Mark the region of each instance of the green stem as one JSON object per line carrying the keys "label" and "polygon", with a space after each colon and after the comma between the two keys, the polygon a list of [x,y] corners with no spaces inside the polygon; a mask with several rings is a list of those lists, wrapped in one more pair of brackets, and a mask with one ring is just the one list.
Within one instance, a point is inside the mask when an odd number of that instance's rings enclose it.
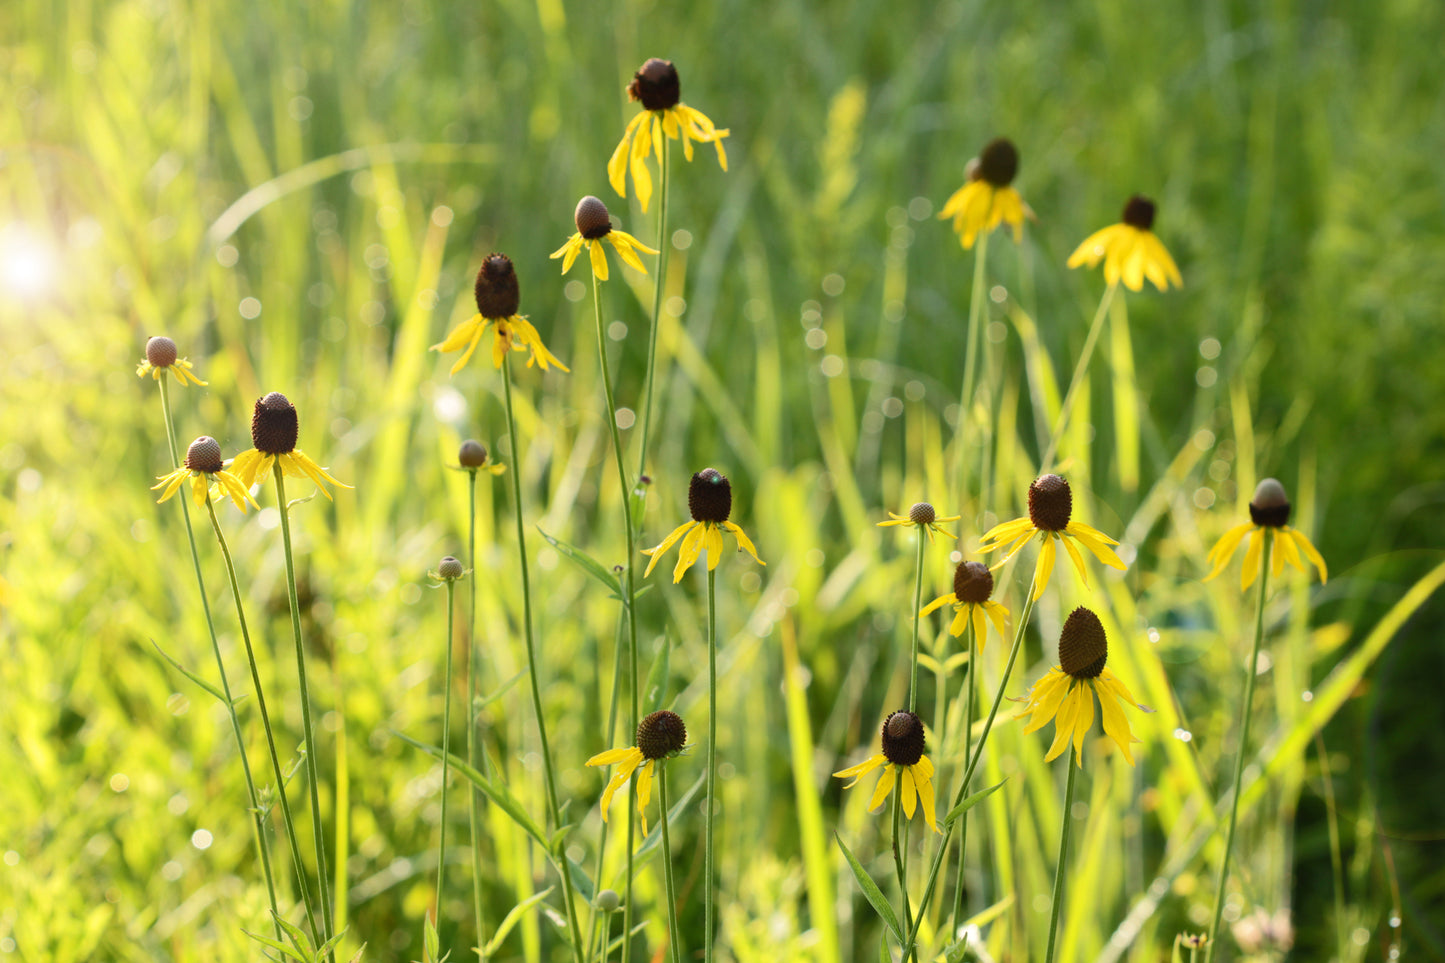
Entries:
{"label": "green stem", "polygon": [[672,853],[670,845],[669,826],[669,802],[667,789],[666,760],[658,760],[655,764],[657,771],[657,777],[661,810],[662,852],[667,907],[666,913],[671,949],[671,956],[675,963],[681,963],[683,956],[682,943],[677,918],[677,901],[675,893]]}
{"label": "green stem", "polygon": [[[505,410],[511,450],[511,472],[523,600],[524,636],[532,701],[544,766],[544,781],[551,827],[555,832],[561,825],[554,771],[541,699],[534,640],[530,584],[522,510],[520,479],[520,448],[515,424],[510,373],[510,357],[503,357],[503,374]],[[580,928],[575,908],[572,882],[564,853],[548,853],[556,864],[563,886],[565,909],[570,931],[574,958],[581,963],[582,943]]]}
{"label": "green stem", "polygon": [[[319,786],[319,774],[305,663],[305,656],[300,617],[289,516],[289,508],[285,494],[284,473],[280,461],[276,460],[273,464],[281,522],[290,609],[298,672],[298,681],[303,721],[306,762],[324,939],[329,941],[333,933],[332,910],[328,891],[324,831],[320,807]],[[329,956],[334,959],[334,950]]]}
{"label": "green stem", "polygon": [[316,921],[310,889],[307,883],[300,845],[286,788],[286,774],[282,767],[267,708],[232,556],[215,514],[214,507],[208,504],[212,526],[222,553],[235,602],[239,626],[246,652],[259,715],[262,721],[282,812],[284,829],[288,842],[304,911],[314,940],[319,944],[323,942]]}
{"label": "green stem", "polygon": [[[1020,650],[1028,623],[1034,606],[1034,590],[1037,582],[1038,574],[1036,569],[1031,581],[1006,665],[978,743],[969,758],[962,780],[948,811],[957,806],[964,798],[964,786],[968,785],[981,758],[995,718],[1005,694],[1008,681]],[[932,899],[953,827],[950,822],[943,830],[943,838],[936,849],[929,872],[928,881],[918,909],[918,920],[922,920]],[[911,946],[916,940],[917,934],[915,927],[910,929],[908,942]]]}
{"label": "green stem", "polygon": [[661,156],[659,161],[661,182],[658,227],[658,260],[646,370],[644,399],[642,411],[641,442],[638,464],[638,478],[646,474],[648,445],[650,438],[650,424],[654,389],[656,346],[667,276],[670,242],[667,233],[669,186],[669,139],[664,136]]}
{"label": "green stem", "polygon": [[1052,900],[1052,906],[1048,940],[1044,963],[1053,963],[1058,921],[1061,910],[1067,853],[1072,821],[1071,812],[1073,801],[1076,771],[1078,767],[1078,748],[1075,742],[1069,761],[1064,802],[1062,824]]}
{"label": "green stem", "polygon": [[[636,582],[635,567],[635,539],[631,509],[631,489],[627,481],[607,354],[600,302],[600,282],[594,273],[592,283],[595,323],[601,375],[607,407],[607,419],[613,445],[622,501],[626,542],[626,584],[623,590],[623,604],[627,612],[631,682],[632,719],[634,730],[641,721],[640,702],[640,686],[637,651],[637,622],[633,601]],[[627,858],[627,888],[625,908],[623,963],[627,963],[631,938],[632,886],[634,872],[633,829],[630,819]],[[635,784],[629,791],[630,804],[635,807]]]}
{"label": "green stem", "polygon": [[[897,771],[893,797],[892,848],[899,888],[899,895],[905,931],[910,934],[910,939],[902,949],[902,959],[906,961],[911,957],[917,963],[917,954],[912,913],[907,891],[906,869],[900,844],[900,825],[902,821],[902,790],[903,786],[902,773]],[[920,907],[918,918],[921,922],[924,908]]]}
{"label": "green stem", "polygon": [[707,626],[708,656],[708,689],[709,705],[707,751],[707,777],[705,819],[705,841],[704,862],[705,902],[704,963],[712,963],[715,931],[714,908],[715,828],[717,760],[716,746],[717,734],[717,682],[716,659],[717,652],[716,621],[715,574],[712,567],[713,559],[708,559],[707,586],[708,619]]}
{"label": "green stem", "polygon": [[[183,515],[199,593],[224,697],[246,783],[256,847],[261,862],[277,939],[283,938],[269,849],[265,843],[264,816],[251,770],[243,736],[224,665],[203,576],[187,500],[190,496],[189,485],[184,485],[178,493]],[[179,469],[182,463],[170,407],[168,376],[163,375],[159,382],[165,427],[173,465]]]}
{"label": "green stem", "polygon": [[447,792],[449,772],[450,717],[452,693],[452,657],[454,625],[454,579],[447,579],[447,632],[445,640],[444,707],[442,746],[442,770],[436,895],[433,920],[440,930],[440,911],[444,890],[445,847],[447,815]]}
{"label": "green stem", "polygon": [[908,704],[910,713],[916,710],[917,693],[919,628],[921,601],[925,527],[917,524],[917,541],[915,565],[915,582],[912,630],[909,699]]}
{"label": "green stem", "polygon": [[[469,510],[468,567],[472,569],[473,576],[469,581],[470,602],[467,638],[468,642],[468,707],[467,752],[469,765],[490,779],[489,764],[484,751],[479,761],[477,741],[479,687],[476,636],[476,511],[475,496],[477,469],[468,471]],[[470,851],[473,881],[473,897],[477,936],[476,945],[480,963],[485,963],[486,959],[480,837],[481,812],[480,807],[481,794],[475,785],[469,785],[469,809]]]}
{"label": "green stem", "polygon": [[[971,722],[973,717],[975,700],[974,667],[978,654],[976,649],[972,618],[969,618],[965,630],[965,642],[969,652],[968,668],[965,679],[964,758],[968,760],[971,754]],[[965,885],[965,867],[968,812],[959,816],[959,859],[954,902],[950,919],[952,930],[956,929],[962,917],[963,894]],[[968,790],[968,781],[961,781],[957,794],[959,799],[966,798]]]}
{"label": "green stem", "polygon": [[[609,746],[613,745],[617,718],[624,649],[622,642],[622,614],[620,611],[615,636],[614,669],[609,704],[606,729],[601,744]],[[593,879],[597,881],[596,885],[600,887],[609,832],[609,824],[604,821],[600,830]],[[594,905],[591,909],[591,917],[592,923],[589,927],[590,933],[595,937],[596,921],[599,912]],[[602,945],[605,956],[607,946],[605,929],[611,917],[604,913],[604,940]],[[592,947],[590,941],[586,959],[592,960]]]}
{"label": "green stem", "polygon": [[1044,472],[1050,468],[1070,415],[1079,388],[1085,375],[1105,318],[1117,288],[1117,282],[1108,285],[1093,318],[1082,350],[1061,406],[1059,414],[1044,454],[1040,461],[1040,471]]}
{"label": "green stem", "polygon": [[968,432],[975,387],[979,335],[984,303],[985,267],[990,232],[982,231],[978,237],[975,255],[975,266],[966,336],[965,375],[956,424],[959,458],[959,508],[962,513],[969,503],[967,461],[972,447],[967,444]]}
{"label": "green stem", "polygon": [[1241,709],[1241,732],[1234,773],[1230,815],[1225,842],[1225,848],[1218,877],[1216,897],[1209,936],[1207,962],[1212,963],[1218,942],[1218,933],[1223,910],[1230,857],[1235,835],[1244,764],[1247,753],[1252,704],[1257,673],[1258,658],[1263,634],[1264,609],[1270,572],[1274,533],[1269,527],[1263,527],[1260,534],[1265,540],[1262,553],[1260,581],[1256,608],[1255,633],[1251,655],[1246,667],[1245,691]]}

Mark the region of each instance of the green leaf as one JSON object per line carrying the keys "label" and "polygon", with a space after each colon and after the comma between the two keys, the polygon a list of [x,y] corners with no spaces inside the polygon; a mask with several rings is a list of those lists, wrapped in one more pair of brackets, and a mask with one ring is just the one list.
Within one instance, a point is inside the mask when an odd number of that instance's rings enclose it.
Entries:
{"label": "green leaf", "polygon": [[949,826],[958,818],[974,806],[1002,787],[1007,780],[1007,778],[996,785],[973,794],[963,800],[946,815],[944,821],[945,827]]}
{"label": "green leaf", "polygon": [[162,649],[155,641],[151,639],[153,645],[158,653],[178,671],[184,675],[223,704],[228,704],[228,701],[220,690],[181,664]]}
{"label": "green leaf", "polygon": [[664,634],[662,649],[653,662],[643,689],[643,699],[644,711],[649,714],[662,708],[670,667],[670,639]]}
{"label": "green leaf", "polygon": [[[619,951],[625,939],[624,935],[619,933],[608,945],[603,956],[604,960]],[[634,938],[644,930],[649,925],[645,922],[636,923],[627,938]]]}
{"label": "green leaf", "polygon": [[309,937],[300,927],[277,914],[272,913],[278,924],[284,931],[293,944],[308,957],[313,956],[313,948]]}
{"label": "green leaf", "polygon": [[[531,817],[514,797],[500,784],[494,784],[472,767],[463,759],[454,754],[449,754],[451,768],[474,785],[496,805],[509,815],[515,823],[531,836],[550,853],[550,841],[543,830]],[[396,737],[438,759],[442,758],[441,750],[437,747],[421,742],[395,730],[391,731]]]}
{"label": "green leaf", "polygon": [[899,944],[904,945],[904,935],[896,914],[879,888],[839,836],[835,832],[835,839],[842,850],[849,865],[859,885],[867,899]]}
{"label": "green leaf", "polygon": [[553,548],[607,588],[615,596],[621,597],[621,585],[617,577],[605,566],[581,550],[548,534],[538,526],[537,530],[541,535]]}
{"label": "green leaf", "polygon": [[595,885],[583,867],[567,856],[566,861],[568,870],[580,898],[589,904],[593,901],[596,892]]}
{"label": "green leaf", "polygon": [[252,932],[243,928],[242,931],[249,937],[257,942],[276,950],[289,958],[297,960],[301,963],[311,963],[305,957],[301,955],[290,945]]}
{"label": "green leaf", "polygon": [[502,943],[528,910],[546,898],[552,892],[553,886],[535,894],[512,908],[498,925],[493,937],[489,940],[486,946],[484,956],[489,957],[494,956],[500,948]]}
{"label": "green leaf", "polygon": [[891,955],[889,951],[887,939],[886,935],[881,935],[879,947],[879,963],[892,963]]}
{"label": "green leaf", "polygon": [[492,694],[484,697],[480,697],[476,700],[474,708],[478,711],[487,707],[501,699],[517,682],[526,676],[527,672],[525,669],[515,674],[507,680]]}

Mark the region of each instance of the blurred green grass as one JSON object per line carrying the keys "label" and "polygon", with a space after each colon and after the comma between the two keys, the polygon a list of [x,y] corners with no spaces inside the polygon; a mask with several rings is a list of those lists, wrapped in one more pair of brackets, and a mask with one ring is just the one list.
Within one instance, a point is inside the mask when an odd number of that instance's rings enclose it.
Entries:
{"label": "blurred green grass", "polygon": [[[176,514],[146,490],[168,467],[154,386],[132,374],[146,335],[169,333],[211,385],[178,393],[179,433],[244,449],[251,400],[279,388],[301,409],[303,448],[357,489],[296,513],[321,704],[348,738],[351,923],[373,959],[417,955],[437,808],[437,772],[386,733],[436,730],[443,615],[422,574],[465,537],[465,478],[442,468],[466,435],[505,451],[497,376],[477,361],[454,379],[427,346],[469,313],[470,278],[482,253],[500,248],[518,262],[525,311],[574,373],[519,378],[527,520],[616,564],[622,551],[583,272],[562,279],[546,256],[568,236],[576,197],[595,192],[645,241],[655,222],[609,193],[603,166],[630,112],[622,86],[647,55],[678,62],[686,100],[732,130],[725,176],[706,151],[674,171],[672,292],[686,304],[661,327],[662,394],[646,529],[653,541],[679,520],[686,476],[709,463],[728,471],[767,569],[723,568],[725,761],[723,850],[760,849],[723,870],[724,921],[735,958],[824,958],[796,827],[798,695],[806,712],[823,827],[880,858],[876,822],[828,776],[898,700],[899,636],[905,636],[912,547],[871,527],[885,509],[945,494],[972,262],[933,214],[983,141],[1006,133],[1024,154],[1019,188],[1039,216],[1019,246],[992,244],[989,391],[999,400],[990,512],[1009,518],[1036,459],[1049,378],[1070,371],[1102,282],[1061,266],[1071,248],[1140,190],[1160,201],[1159,233],[1183,268],[1184,291],[1130,299],[1135,390],[1142,406],[1138,487],[1119,468],[1108,338],[1093,365],[1091,423],[1071,449],[1095,522],[1139,550],[1128,581],[1105,584],[1137,695],[1157,709],[1138,770],[1109,757],[1086,790],[1094,820],[1076,850],[1093,910],[1066,915],[1065,952],[1096,959],[1117,924],[1203,823],[1231,760],[1242,604],[1228,586],[1198,587],[1201,554],[1263,474],[1282,476],[1335,576],[1324,589],[1292,586],[1289,609],[1326,629],[1280,628],[1260,740],[1294,731],[1300,700],[1437,561],[1442,510],[1441,296],[1445,289],[1441,12],[1434,4],[1206,4],[1165,15],[1154,5],[804,4],[320,4],[13,1],[0,10],[0,255],[7,259],[0,294],[0,572],[14,589],[0,616],[0,721],[11,782],[0,823],[0,934],[23,959],[251,959],[240,929],[265,926],[233,748],[218,710],[154,655],[151,638],[198,670],[209,660]],[[1437,766],[1444,757],[1431,598],[1326,730],[1345,835],[1351,921],[1379,948],[1396,911],[1411,953],[1445,959]],[[605,710],[616,608],[533,538],[563,792],[593,829],[598,776],[584,768]],[[1042,746],[1005,727],[986,781],[1023,771],[971,835],[979,910],[1017,887],[1017,903],[988,938],[1007,957],[1038,938],[1059,813]],[[1251,905],[1294,908],[1298,959],[1335,953],[1319,769],[1309,754],[1292,758],[1244,830]],[[480,483],[479,625],[494,686],[522,669],[507,489]],[[226,514],[271,681],[287,686],[286,603],[275,517]],[[661,585],[642,604],[647,640],[673,635],[673,688],[700,725],[702,637],[695,588]],[[629,332],[613,348],[622,404],[640,399],[650,281],[628,273],[606,286],[606,312]],[[1127,958],[1152,960],[1212,897],[1212,863],[1184,861]],[[522,798],[541,812],[527,705],[513,690],[492,715],[488,738]],[[843,958],[872,958],[878,926],[829,849]],[[544,875],[519,838],[497,848],[488,902],[499,916]],[[535,959],[556,942],[532,916],[507,951]],[[784,693],[786,633],[794,633],[803,687]],[[951,566],[931,554],[926,591],[944,592]],[[54,265],[32,294],[14,263]],[[1033,638],[1019,692],[1050,653]],[[221,618],[228,667],[239,677],[238,638]],[[679,879],[695,897],[697,861],[689,849]],[[221,591],[218,559],[202,539],[212,593]],[[461,889],[442,918],[468,919]],[[1039,639],[1064,611],[1044,608]]]}

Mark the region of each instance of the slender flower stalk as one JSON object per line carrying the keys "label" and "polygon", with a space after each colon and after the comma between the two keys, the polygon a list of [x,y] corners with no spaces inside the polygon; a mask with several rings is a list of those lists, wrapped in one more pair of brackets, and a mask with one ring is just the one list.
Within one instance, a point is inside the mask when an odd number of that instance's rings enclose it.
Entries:
{"label": "slender flower stalk", "polygon": [[[554,831],[562,826],[552,759],[541,698],[533,630],[532,607],[520,484],[520,450],[514,417],[509,355],[503,358],[504,407],[511,448],[511,477],[523,599],[524,636],[532,701],[543,761],[544,781],[550,820]],[[582,941],[571,876],[560,859],[558,869],[562,881],[565,909],[574,957],[577,963],[582,963]]]}
{"label": "slender flower stalk", "polygon": [[297,880],[298,889],[309,928],[318,944],[322,942],[313,904],[313,897],[307,882],[303,859],[292,810],[286,790],[287,775],[282,766],[268,711],[233,560],[212,505],[207,504],[213,529],[222,553],[235,602],[238,621],[245,648],[259,715],[262,721],[282,814],[284,827]]}
{"label": "slender flower stalk", "polygon": [[[243,736],[220,649],[198,553],[187,499],[183,496],[180,501],[203,612],[212,646],[227,712],[230,720],[247,789],[256,847],[260,860],[277,938],[283,938],[270,853],[265,841],[264,814],[251,770]],[[173,464],[179,469],[182,465],[169,401],[169,379],[158,378],[168,444]],[[187,370],[187,377],[194,378]]]}
{"label": "slender flower stalk", "polygon": [[454,582],[464,575],[464,569],[460,561],[449,555],[442,559],[434,576],[444,582],[447,590],[447,632],[445,638],[444,703],[442,743],[442,770],[436,894],[433,915],[433,923],[440,927],[440,908],[444,893],[448,785],[449,769],[450,723],[452,692],[452,678],[454,623]]}
{"label": "slender flower stalk", "polygon": [[[672,959],[677,963],[681,963],[684,957],[680,930],[677,919],[677,903],[669,829],[670,817],[667,787],[667,765],[657,765],[658,777],[659,799],[661,810],[662,852],[667,907],[666,911]],[[706,942],[710,949],[711,941],[710,935]]]}
{"label": "slender flower stalk", "polygon": [[[1010,676],[1020,650],[1035,601],[1035,586],[1040,574],[1036,569],[1016,628],[1012,645],[1002,676],[978,743],[968,759],[964,774],[948,812],[964,800],[964,787],[968,785],[980,760],[997,713],[1004,698]],[[924,892],[919,902],[917,920],[922,923],[934,893],[944,860],[954,823],[946,821],[942,830],[943,838],[935,851]],[[918,925],[909,928],[905,949],[916,944]]]}
{"label": "slender flower stalk", "polygon": [[1241,707],[1240,737],[1234,771],[1230,816],[1225,839],[1225,850],[1221,861],[1216,890],[1216,897],[1208,939],[1207,963],[1213,963],[1225,898],[1230,858],[1235,836],[1244,764],[1247,755],[1252,706],[1263,631],[1264,609],[1271,569],[1271,558],[1274,545],[1275,528],[1267,526],[1262,529],[1263,544],[1252,651],[1245,672],[1245,689]]}
{"label": "slender flower stalk", "polygon": [[[964,750],[965,762],[970,758],[972,742],[971,737],[972,720],[975,710],[975,665],[979,654],[974,645],[974,630],[971,618],[965,630],[965,647],[969,654],[962,696],[965,705],[963,722]],[[968,811],[959,816],[959,858],[954,900],[950,919],[952,927],[956,928],[962,919],[962,908],[965,879],[967,827]],[[957,796],[960,800],[968,795],[968,782],[966,773],[958,787]]]}
{"label": "slender flower stalk", "polygon": [[1050,469],[1070,416],[1079,389],[1088,369],[1093,353],[1118,285],[1116,282],[1108,284],[1091,322],[1084,344],[1072,375],[1043,456],[1040,462],[1040,470],[1045,472]]}
{"label": "slender flower stalk", "polygon": [[[717,659],[715,570],[709,566],[707,573],[707,591],[708,691],[709,705],[707,747],[707,775],[705,815],[704,880],[705,919],[704,942],[704,963],[712,963],[715,932],[714,884],[715,862],[715,822],[718,805],[716,792],[717,764]],[[666,800],[663,796],[663,823],[665,828],[667,820]]]}
{"label": "slender flower stalk", "polygon": [[307,773],[318,876],[318,883],[324,938],[329,941],[333,933],[333,916],[327,882],[326,844],[320,806],[319,775],[307,677],[289,517],[289,506],[286,498],[283,465],[279,460],[272,465],[280,514],[292,627],[297,661],[298,685],[301,702]]}
{"label": "slender flower stalk", "polygon": [[[902,820],[904,781],[899,778],[894,791],[891,847],[894,859],[899,889],[899,897],[905,931],[912,932],[913,928],[912,912],[907,888],[906,867],[900,842],[900,825]],[[911,941],[904,949],[903,960],[911,958],[917,963],[917,945]],[[920,909],[920,921],[922,916]]]}
{"label": "slender flower stalk", "polygon": [[1052,963],[1056,944],[1057,926],[1061,910],[1066,862],[1072,822],[1071,812],[1074,796],[1076,771],[1079,767],[1079,751],[1076,744],[1071,752],[1071,763],[1068,767],[1064,800],[1061,832],[1052,898],[1052,905],[1047,946],[1044,963]]}
{"label": "slender flower stalk", "polygon": [[918,670],[919,629],[922,585],[924,540],[920,531],[917,540],[915,563],[915,583],[913,597],[913,607],[909,698],[908,703],[909,711],[916,711]]}
{"label": "slender flower stalk", "polygon": [[[668,138],[663,138],[659,160],[660,174],[660,200],[658,222],[658,261],[648,345],[638,468],[639,480],[647,473],[647,456],[650,437],[650,425],[656,373],[656,348],[671,245],[667,236],[669,201],[669,167],[670,147]],[[633,519],[640,531],[642,518]]]}
{"label": "slender flower stalk", "polygon": [[975,254],[975,266],[967,327],[964,367],[965,374],[955,428],[958,448],[958,504],[961,510],[969,504],[968,477],[968,460],[970,451],[978,450],[978,444],[969,444],[969,425],[975,388],[981,320],[984,308],[985,268],[990,232],[984,231],[979,237]]}

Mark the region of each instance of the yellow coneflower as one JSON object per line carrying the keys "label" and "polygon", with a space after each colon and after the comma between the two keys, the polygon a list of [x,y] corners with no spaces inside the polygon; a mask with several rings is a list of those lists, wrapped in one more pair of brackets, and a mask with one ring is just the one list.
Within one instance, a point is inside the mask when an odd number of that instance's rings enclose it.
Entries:
{"label": "yellow coneflower", "polygon": [[901,515],[888,511],[891,520],[877,523],[877,527],[887,527],[915,525],[926,532],[931,543],[935,532],[954,540],[956,536],[940,527],[941,523],[957,521],[962,516],[938,516],[932,503],[920,502],[912,505],[907,515]]}
{"label": "yellow coneflower", "polygon": [[[1054,667],[1032,688],[1020,717],[1031,717],[1024,733],[1032,733],[1052,720],[1056,727],[1055,738],[1045,758],[1051,762],[1072,742],[1077,753],[1082,752],[1083,740],[1093,724],[1095,697],[1099,704],[1103,730],[1121,750],[1129,763],[1133,765],[1131,743],[1135,741],[1119,700],[1146,712],[1153,711],[1135,702],[1127,687],[1107,669],[1107,637],[1098,616],[1088,608],[1078,607],[1068,616],[1062,629],[1059,642],[1060,665]],[[1081,767],[1083,757],[1075,755]]]}
{"label": "yellow coneflower", "polygon": [[[1251,522],[1238,525],[1228,530],[1211,549],[1207,558],[1212,567],[1204,580],[1208,581],[1218,576],[1229,563],[1242,540],[1253,532],[1273,529],[1277,548],[1272,557],[1272,572],[1275,577],[1281,576],[1285,562],[1302,572],[1306,571],[1299,556],[1302,552],[1319,571],[1322,583],[1327,581],[1328,574],[1325,561],[1312,543],[1302,532],[1286,524],[1290,516],[1291,506],[1282,483],[1273,478],[1266,478],[1259,483],[1249,506]],[[1260,574],[1264,541],[1262,536],[1251,539],[1241,571],[1241,589],[1247,589]]]}
{"label": "yellow coneflower", "polygon": [[953,592],[936,598],[920,611],[920,618],[947,604],[952,604],[956,613],[949,630],[954,637],[960,637],[971,620],[974,628],[974,638],[982,652],[986,641],[986,618],[991,621],[1001,638],[1007,639],[1006,628],[1010,613],[1001,603],[989,599],[994,587],[994,579],[988,567],[978,561],[962,561],[956,568]]}
{"label": "yellow coneflower", "polygon": [[206,387],[207,382],[200,380],[191,370],[193,366],[189,359],[178,358],[178,347],[172,339],[162,336],[155,336],[147,341],[144,357],[137,367],[137,375],[143,377],[148,374],[155,380],[159,381],[168,372],[182,386],[189,384]]}
{"label": "yellow coneflower", "polygon": [[1120,223],[1102,229],[1089,236],[1071,255],[1066,263],[1070,269],[1083,265],[1093,268],[1103,259],[1106,284],[1112,285],[1122,281],[1125,287],[1136,292],[1141,291],[1146,277],[1161,291],[1167,290],[1170,284],[1182,288],[1182,279],[1175,263],[1164,245],[1151,231],[1157,207],[1151,200],[1141,195],[1134,195],[1126,203]]}
{"label": "yellow coneflower", "polygon": [[1044,474],[1031,483],[1028,494],[1029,514],[995,526],[982,537],[979,551],[985,553],[1007,546],[1005,562],[1037,534],[1042,541],[1035,573],[1034,600],[1040,597],[1048,582],[1055,560],[1055,540],[1061,542],[1069,554],[1084,584],[1088,584],[1084,561],[1072,541],[1083,543],[1102,563],[1123,571],[1127,567],[1111,548],[1117,541],[1088,525],[1071,519],[1072,497],[1068,482],[1057,474]]}
{"label": "yellow coneflower", "polygon": [[603,793],[600,804],[603,820],[607,821],[610,804],[614,795],[640,767],[637,783],[637,806],[644,836],[647,832],[646,808],[650,801],[655,762],[680,755],[686,748],[686,728],[682,719],[675,713],[664,709],[652,713],[641,720],[636,731],[635,745],[610,749],[593,756],[585,762],[587,766],[617,765]]}
{"label": "yellow coneflower", "polygon": [[834,773],[834,777],[854,779],[843,788],[852,788],[864,775],[881,766],[885,767],[871,795],[868,812],[876,811],[892,792],[896,779],[901,781],[901,798],[904,814],[911,820],[917,807],[921,803],[926,824],[937,833],[934,789],[932,783],[934,768],[925,753],[925,730],[921,719],[912,711],[894,711],[886,718],[881,728],[881,751],[862,763]]}
{"label": "yellow coneflower", "polygon": [[604,203],[594,196],[587,195],[578,202],[574,217],[577,230],[564,245],[550,255],[552,259],[563,257],[562,274],[568,273],[578,255],[584,248],[588,249],[594,276],[603,282],[609,278],[608,265],[601,242],[610,243],[623,261],[643,273],[647,273],[644,265],[638,256],[637,251],[656,255],[658,251],[647,246],[628,233],[612,227],[609,213]]}
{"label": "yellow coneflower", "polygon": [[1015,242],[1021,241],[1024,217],[1033,218],[1033,213],[1011,185],[1019,166],[1019,156],[1015,145],[1006,138],[997,138],[987,144],[976,159],[969,164],[966,173],[967,183],[948,198],[938,216],[942,220],[952,219],[963,249],[971,249],[981,232],[991,232],[1005,222],[1012,227]]}
{"label": "yellow coneflower", "polygon": [[660,163],[662,156],[663,138],[682,140],[685,157],[690,162],[693,156],[693,141],[714,144],[722,171],[727,171],[727,159],[723,141],[729,134],[728,129],[719,129],[705,114],[680,102],[680,81],[675,67],[671,61],[653,58],[644,63],[626,89],[630,100],[642,103],[644,110],[630,121],[607,166],[610,184],[621,197],[626,197],[626,174],[630,170],[642,212],[647,211],[652,191],[652,179],[645,162],[655,148]]}
{"label": "yellow coneflower", "polygon": [[485,445],[473,439],[467,439],[459,446],[458,459],[460,468],[469,471],[484,471],[493,475],[499,475],[505,472],[508,467],[504,464],[491,460],[489,452]]}
{"label": "yellow coneflower", "polygon": [[648,577],[662,555],[681,539],[679,558],[674,570],[674,583],[678,582],[696,561],[703,550],[707,549],[709,570],[715,569],[721,557],[723,548],[722,530],[734,535],[741,550],[746,550],[761,566],[766,564],[760,559],[752,542],[741,527],[728,520],[732,503],[732,495],[729,480],[715,469],[708,468],[693,475],[689,489],[688,502],[691,519],[676,528],[656,547],[640,550],[651,558],[643,577]]}
{"label": "yellow coneflower", "polygon": [[496,368],[501,368],[508,349],[529,351],[528,368],[535,364],[545,371],[553,365],[565,372],[570,370],[548,351],[536,329],[519,313],[519,286],[511,260],[504,254],[494,253],[487,256],[478,272],[474,290],[478,313],[452,330],[444,341],[432,346],[430,350],[446,353],[466,348],[449,372],[453,376],[466,365],[488,327],[493,327],[492,359]]}
{"label": "yellow coneflower", "polygon": [[281,392],[271,392],[255,402],[251,432],[254,447],[236,455],[231,469],[249,489],[259,478],[271,470],[273,464],[279,464],[287,477],[309,477],[327,498],[331,496],[324,483],[328,482],[342,488],[353,488],[336,479],[303,452],[295,448],[299,433],[297,410]]}
{"label": "yellow coneflower", "polygon": [[215,498],[224,495],[230,498],[237,508],[245,512],[248,504],[260,508],[249,493],[245,484],[234,473],[224,470],[219,442],[208,436],[202,436],[195,439],[188,448],[182,467],[160,478],[152,490],[164,489],[157,503],[162,503],[170,499],[186,481],[190,480],[193,499],[198,508],[205,507],[209,498]]}

